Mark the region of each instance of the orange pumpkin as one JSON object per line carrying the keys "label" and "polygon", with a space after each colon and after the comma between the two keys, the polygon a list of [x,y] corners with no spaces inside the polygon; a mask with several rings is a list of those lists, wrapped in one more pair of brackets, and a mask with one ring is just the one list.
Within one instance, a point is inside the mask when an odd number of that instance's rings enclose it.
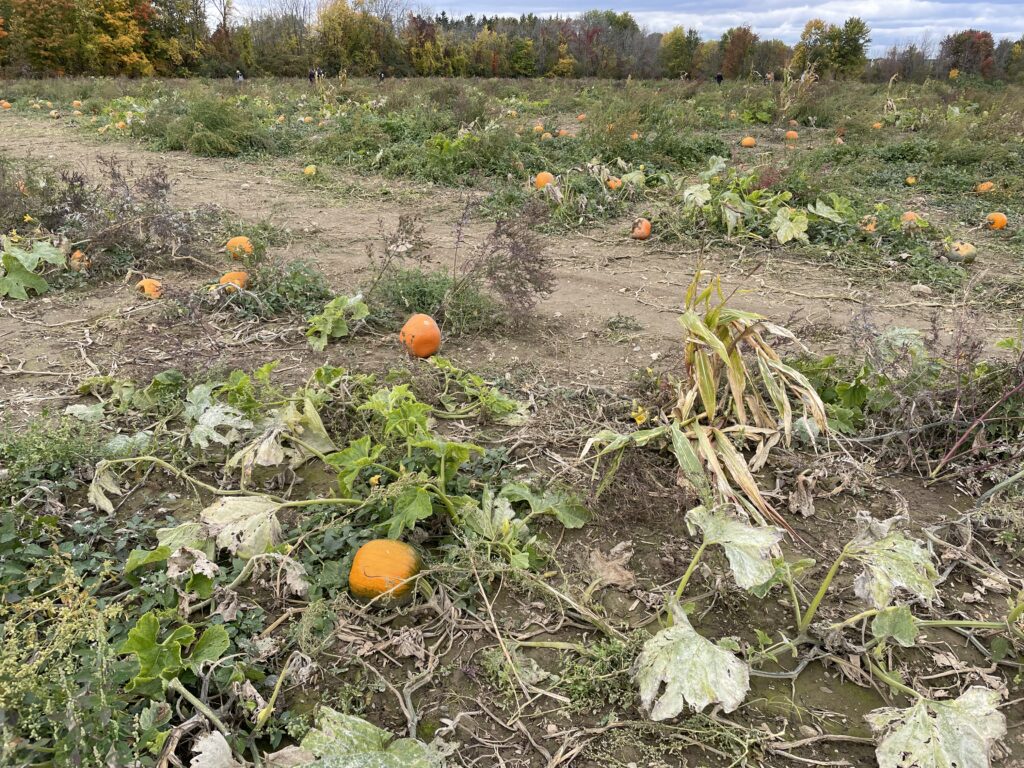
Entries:
{"label": "orange pumpkin", "polygon": [[543,124],[535,124],[533,128],[533,133],[543,134],[545,131]]}
{"label": "orange pumpkin", "polygon": [[953,258],[952,260],[962,261],[966,263],[971,263],[975,261],[977,253],[977,248],[971,243],[963,241],[955,241],[949,247],[949,253]]}
{"label": "orange pumpkin", "polygon": [[241,271],[234,271],[224,274],[219,281],[219,285],[224,286],[226,293],[232,293],[239,289],[243,290],[247,287],[249,277],[247,272]]}
{"label": "orange pumpkin", "polygon": [[916,176],[908,176],[905,180],[906,185],[913,186],[917,184],[918,180]]}
{"label": "orange pumpkin", "polygon": [[986,216],[986,224],[990,230],[1001,230],[1006,228],[1008,222],[1007,217],[1003,212],[992,212]]}
{"label": "orange pumpkin", "polygon": [[578,117],[576,118],[578,122],[584,122],[586,119],[586,113],[582,113],[576,116]]}
{"label": "orange pumpkin", "polygon": [[544,171],[537,174],[534,181],[534,187],[539,190],[556,181],[554,175],[546,171]]}
{"label": "orange pumpkin", "polygon": [[161,282],[155,279],[145,278],[136,283],[136,289],[142,292],[148,298],[153,299],[157,299],[161,297],[163,292]]}
{"label": "orange pumpkin", "polygon": [[79,100],[73,100],[71,106],[76,109],[81,108],[82,104],[83,103]]}
{"label": "orange pumpkin", "polygon": [[400,341],[405,345],[409,353],[419,358],[426,358],[436,353],[441,348],[441,332],[433,318],[425,314],[418,313],[409,318],[401,330],[399,336]]}
{"label": "orange pumpkin", "polygon": [[993,190],[995,185],[992,181],[986,181],[978,184],[975,190],[977,193],[982,194],[989,192]]}
{"label": "orange pumpkin", "polygon": [[752,148],[756,146],[756,139],[750,136],[746,136],[741,140],[740,145],[745,148]]}
{"label": "orange pumpkin", "polygon": [[570,133],[567,129],[563,128],[557,131],[557,136],[560,137],[565,137],[570,135]]}
{"label": "orange pumpkin", "polygon": [[640,132],[634,131],[630,134],[630,139],[634,141],[639,140],[640,136]]}
{"label": "orange pumpkin", "polygon": [[912,211],[908,211],[903,213],[900,220],[904,223],[910,223],[917,222],[920,218],[916,212]]}
{"label": "orange pumpkin", "polygon": [[82,271],[88,269],[91,265],[91,260],[80,250],[76,250],[70,255],[69,262],[69,267],[74,271]]}
{"label": "orange pumpkin", "polygon": [[883,126],[882,122],[876,122],[872,124],[872,129],[877,130],[879,130],[883,128]]}
{"label": "orange pumpkin", "polygon": [[549,132],[544,132],[541,136],[541,141],[548,141],[552,139],[553,135]]}
{"label": "orange pumpkin", "polygon": [[4,100],[0,100],[0,109],[7,110],[11,109],[13,107],[12,106],[8,101]]}
{"label": "orange pumpkin", "polygon": [[652,225],[649,219],[643,218],[638,218],[633,223],[631,231],[631,238],[639,240],[645,240],[650,237],[652,229]]}
{"label": "orange pumpkin", "polygon": [[785,139],[788,141],[796,141],[799,137],[798,132],[794,130],[790,130],[785,133]]}
{"label": "orange pumpkin", "polygon": [[225,247],[228,254],[235,260],[240,260],[245,256],[253,254],[254,249],[251,240],[245,236],[236,236],[228,240]]}
{"label": "orange pumpkin", "polygon": [[617,190],[621,188],[623,183],[621,179],[613,176],[608,179],[606,183],[609,189],[613,191]]}
{"label": "orange pumpkin", "polygon": [[349,576],[349,587],[353,596],[361,599],[370,600],[385,594],[390,598],[397,598],[409,593],[415,582],[415,578],[422,568],[422,562],[416,550],[404,542],[385,539],[376,539],[367,542],[358,549],[354,557]]}

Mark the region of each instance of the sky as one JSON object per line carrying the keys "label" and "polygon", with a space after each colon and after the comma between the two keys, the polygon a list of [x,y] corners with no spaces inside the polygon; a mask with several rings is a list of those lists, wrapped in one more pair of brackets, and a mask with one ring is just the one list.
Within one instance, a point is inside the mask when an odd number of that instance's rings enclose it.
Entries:
{"label": "sky", "polygon": [[446,10],[451,15],[518,15],[531,12],[537,15],[572,15],[594,8],[629,11],[644,28],[656,32],[664,32],[675,26],[694,27],[705,38],[717,37],[729,27],[748,25],[763,39],[778,38],[790,44],[797,42],[806,20],[817,17],[837,24],[851,16],[861,16],[872,29],[871,55],[880,55],[894,43],[918,42],[928,36],[934,45],[951,32],[972,28],[991,31],[996,40],[1005,37],[1017,40],[1024,36],[1024,0],[997,0],[975,3],[952,0],[860,0],[856,2],[828,0],[812,4],[793,0],[718,0],[714,3],[697,0],[641,0],[625,5],[588,0],[427,0],[436,11]]}

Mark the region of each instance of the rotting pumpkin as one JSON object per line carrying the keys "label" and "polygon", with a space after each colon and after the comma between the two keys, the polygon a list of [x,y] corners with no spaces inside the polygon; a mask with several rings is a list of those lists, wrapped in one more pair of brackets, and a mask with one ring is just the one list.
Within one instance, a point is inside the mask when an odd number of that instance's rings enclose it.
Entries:
{"label": "rotting pumpkin", "polygon": [[649,219],[645,218],[638,218],[633,223],[631,231],[631,238],[638,240],[646,240],[650,237],[652,229],[652,225]]}
{"label": "rotting pumpkin", "polygon": [[224,274],[219,281],[219,285],[223,286],[226,293],[233,293],[237,290],[243,290],[247,287],[249,279],[248,273],[244,271],[234,271]]}
{"label": "rotting pumpkin", "polygon": [[135,287],[148,298],[153,299],[157,299],[162,296],[163,290],[160,281],[150,278],[144,278],[137,283]]}
{"label": "rotting pumpkin", "polygon": [[989,229],[996,230],[1002,230],[1006,228],[1008,221],[1006,214],[999,212],[991,212],[986,217],[986,225]]}
{"label": "rotting pumpkin", "polygon": [[248,237],[244,236],[236,236],[228,240],[225,247],[226,251],[233,259],[238,260],[242,259],[245,255],[252,255],[254,250],[252,243]]}
{"label": "rotting pumpkin", "polygon": [[400,540],[376,539],[367,542],[358,549],[353,560],[349,576],[349,588],[353,596],[367,601],[385,595],[389,598],[397,598],[409,593],[422,566],[421,558],[414,548]]}
{"label": "rotting pumpkin", "polygon": [[418,358],[428,358],[437,352],[441,346],[441,332],[433,318],[426,314],[418,313],[410,317],[401,329],[399,336],[400,341],[404,344],[409,353]]}

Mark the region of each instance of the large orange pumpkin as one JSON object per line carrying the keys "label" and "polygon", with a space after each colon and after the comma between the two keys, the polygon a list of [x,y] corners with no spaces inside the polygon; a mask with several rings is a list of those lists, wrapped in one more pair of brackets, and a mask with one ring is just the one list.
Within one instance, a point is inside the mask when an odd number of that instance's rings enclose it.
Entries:
{"label": "large orange pumpkin", "polygon": [[555,179],[554,175],[546,171],[542,171],[536,175],[534,182],[535,188],[539,190],[550,184],[554,183]]}
{"label": "large orange pumpkin", "polygon": [[631,231],[631,238],[639,240],[645,240],[650,237],[652,229],[652,225],[649,219],[643,218],[638,218],[633,223]]}
{"label": "large orange pumpkin", "polygon": [[799,137],[799,133],[794,130],[790,130],[785,133],[785,139],[788,141],[796,141]]}
{"label": "large orange pumpkin", "polygon": [[990,229],[997,230],[1005,229],[1008,223],[1007,216],[1001,212],[992,212],[986,216],[986,224]]}
{"label": "large orange pumpkin", "polygon": [[975,191],[980,194],[984,194],[993,190],[995,185],[992,181],[986,181],[978,184]]}
{"label": "large orange pumpkin", "polygon": [[252,255],[254,249],[252,243],[248,237],[244,236],[236,236],[228,240],[225,247],[227,252],[233,259],[238,260],[242,259],[245,255]]}
{"label": "large orange pumpkin", "polygon": [[349,576],[349,588],[354,597],[369,600],[386,594],[390,598],[400,597],[408,593],[414,585],[414,578],[421,570],[422,562],[416,550],[404,542],[385,539],[377,539],[366,542],[358,549],[353,560]]}
{"label": "large orange pumpkin", "polygon": [[234,271],[224,274],[219,281],[219,285],[224,286],[226,293],[233,293],[239,289],[243,290],[247,287],[249,276],[247,272],[241,271]]}
{"label": "large orange pumpkin", "polygon": [[406,347],[410,354],[420,358],[426,358],[436,353],[441,348],[441,332],[433,318],[425,314],[418,313],[409,318],[399,333],[399,338]]}
{"label": "large orange pumpkin", "polygon": [[741,140],[740,145],[745,148],[752,148],[756,146],[756,139],[750,136],[746,136]]}
{"label": "large orange pumpkin", "polygon": [[11,109],[13,107],[12,106],[8,101],[4,100],[0,100],[0,109],[7,110]]}
{"label": "large orange pumpkin", "polygon": [[162,286],[159,280],[149,278],[145,278],[136,283],[136,289],[143,293],[147,298],[154,299],[159,299],[162,295]]}

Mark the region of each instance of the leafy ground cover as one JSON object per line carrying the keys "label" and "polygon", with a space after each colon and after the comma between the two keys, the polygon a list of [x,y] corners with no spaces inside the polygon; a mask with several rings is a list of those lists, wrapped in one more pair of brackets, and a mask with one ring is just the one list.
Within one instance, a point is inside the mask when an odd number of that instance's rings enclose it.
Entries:
{"label": "leafy ground cover", "polygon": [[[3,765],[581,765],[996,765],[1019,760],[1024,622],[1022,467],[1024,460],[1024,351],[1016,319],[1000,307],[1018,293],[1020,134],[1003,128],[1018,92],[951,85],[794,94],[742,86],[698,90],[682,84],[432,83],[435,91],[357,82],[315,95],[290,82],[221,90],[216,85],[96,82],[13,83],[9,123],[92,154],[87,168],[7,152],[1,159],[3,433],[0,437],[0,723]],[[469,169],[483,193],[438,207],[435,186],[368,228],[362,208],[316,209],[316,217],[354,219],[352,244],[331,230],[326,249],[297,223],[353,169],[426,182],[409,166],[313,148],[332,135],[413,156],[443,137],[484,133],[484,116],[518,153]],[[234,137],[242,165],[172,156],[194,176],[220,174],[238,200],[176,195],[169,170],[128,166],[121,134],[167,149],[167,135],[205,136],[192,153],[221,143],[238,110],[262,110]],[[404,599],[355,599],[347,586],[355,550],[375,537],[407,542],[423,562]],[[241,172],[270,167],[297,202],[292,218],[242,218]],[[810,308],[873,278],[876,296],[855,315],[830,321],[795,312],[789,297],[807,292]],[[445,340],[439,356],[410,360],[395,336],[413,311],[437,317]],[[676,306],[654,302],[619,267],[621,255],[662,268]],[[750,302],[761,268],[793,291],[762,307]],[[635,139],[607,130],[606,103],[631,116]],[[651,241],[630,243],[629,223],[643,213],[654,223]],[[579,136],[534,136],[537,119],[554,128],[558,114]],[[988,207],[1007,210],[1006,230],[979,227]],[[892,261],[900,292],[866,271]],[[975,262],[951,259],[953,241],[978,245]],[[533,191],[530,176],[550,166],[555,187]],[[670,153],[677,135],[709,151]],[[157,278],[162,294],[151,300],[133,286]],[[792,149],[782,136],[792,115],[801,135]],[[433,133],[416,132],[434,98]],[[813,288],[799,284],[809,265],[820,273]],[[754,151],[735,146],[746,132],[759,139]],[[454,117],[474,97],[483,112]],[[437,167],[460,168],[459,149]],[[293,119],[308,111],[325,126]]]}

